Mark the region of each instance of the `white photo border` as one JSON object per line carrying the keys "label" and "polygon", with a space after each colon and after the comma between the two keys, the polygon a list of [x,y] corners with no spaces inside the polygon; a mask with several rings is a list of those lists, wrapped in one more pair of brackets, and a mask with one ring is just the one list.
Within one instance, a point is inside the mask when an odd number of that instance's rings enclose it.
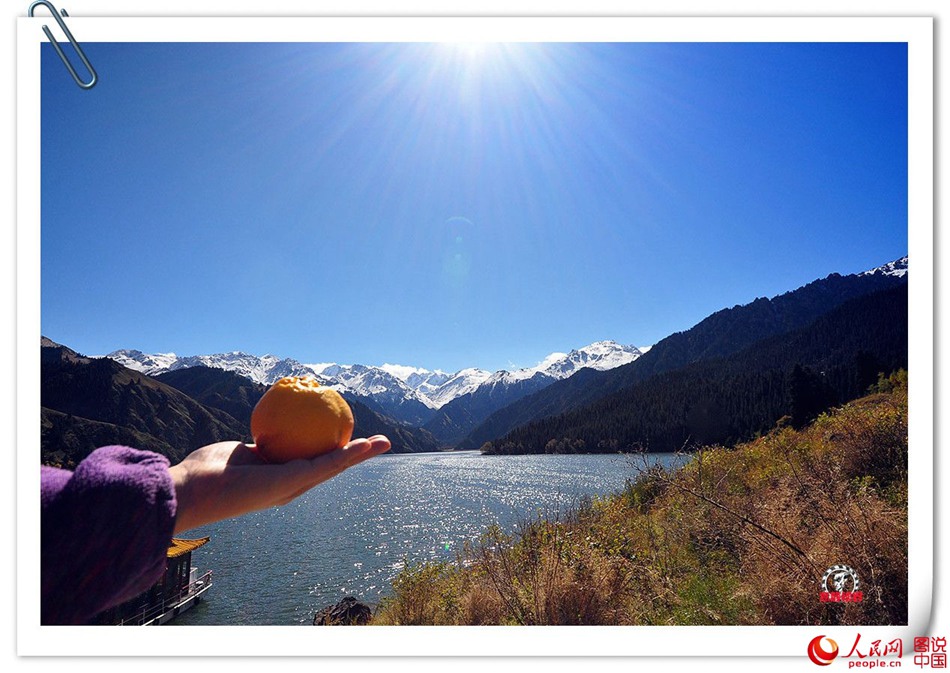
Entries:
{"label": "white photo border", "polygon": [[926,17],[643,18],[639,17],[357,17],[290,18],[234,17],[68,18],[70,29],[80,42],[439,42],[447,41],[592,42],[903,42],[908,44],[908,249],[913,268],[909,278],[910,317],[909,546],[908,625],[898,626],[797,626],[461,627],[363,627],[352,629],[309,629],[296,627],[194,626],[182,629],[123,629],[120,636],[109,627],[55,627],[39,625],[39,456],[40,222],[40,43],[47,41],[40,26],[48,17],[17,20],[17,346],[16,467],[17,501],[17,647],[19,655],[199,656],[203,655],[376,656],[804,656],[808,641],[821,634],[851,644],[859,632],[863,641],[903,639],[905,654],[912,651],[912,637],[926,634],[931,619],[934,564],[934,191],[934,83],[933,20]]}

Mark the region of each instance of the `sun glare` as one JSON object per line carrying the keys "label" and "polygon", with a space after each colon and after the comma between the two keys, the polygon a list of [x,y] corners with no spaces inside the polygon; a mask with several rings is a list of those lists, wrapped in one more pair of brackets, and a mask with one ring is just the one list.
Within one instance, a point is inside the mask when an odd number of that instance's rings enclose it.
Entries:
{"label": "sun glare", "polygon": [[459,55],[468,59],[479,59],[492,49],[493,43],[485,42],[475,42],[455,41],[443,43]]}

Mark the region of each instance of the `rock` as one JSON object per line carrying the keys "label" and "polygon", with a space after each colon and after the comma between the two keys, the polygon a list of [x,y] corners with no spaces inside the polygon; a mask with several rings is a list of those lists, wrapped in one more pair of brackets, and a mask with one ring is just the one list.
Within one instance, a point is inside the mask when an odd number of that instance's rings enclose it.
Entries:
{"label": "rock", "polygon": [[355,597],[348,596],[335,605],[327,606],[315,614],[313,625],[364,625],[368,623],[372,614],[371,608],[367,605],[358,601]]}

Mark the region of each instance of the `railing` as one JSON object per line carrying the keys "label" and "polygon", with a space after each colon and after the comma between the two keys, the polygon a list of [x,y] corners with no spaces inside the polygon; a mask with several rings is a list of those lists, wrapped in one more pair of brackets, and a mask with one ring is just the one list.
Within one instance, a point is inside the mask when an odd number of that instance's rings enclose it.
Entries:
{"label": "railing", "polygon": [[119,622],[118,625],[146,625],[193,596],[197,595],[210,588],[212,572],[208,571],[193,582],[189,583],[176,594],[165,598],[159,603],[146,606],[142,611]]}

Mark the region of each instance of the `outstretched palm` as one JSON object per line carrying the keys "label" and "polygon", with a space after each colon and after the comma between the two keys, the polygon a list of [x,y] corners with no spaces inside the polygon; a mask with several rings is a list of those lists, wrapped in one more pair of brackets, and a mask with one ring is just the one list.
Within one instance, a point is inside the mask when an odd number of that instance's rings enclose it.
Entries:
{"label": "outstretched palm", "polygon": [[386,437],[378,435],[365,439],[355,439],[342,448],[309,460],[295,460],[281,464],[267,464],[256,452],[253,446],[234,441],[217,443],[200,448],[170,469],[175,484],[178,509],[175,526],[175,533],[249,512],[285,504],[322,482],[365,460],[388,451],[391,445]]}

